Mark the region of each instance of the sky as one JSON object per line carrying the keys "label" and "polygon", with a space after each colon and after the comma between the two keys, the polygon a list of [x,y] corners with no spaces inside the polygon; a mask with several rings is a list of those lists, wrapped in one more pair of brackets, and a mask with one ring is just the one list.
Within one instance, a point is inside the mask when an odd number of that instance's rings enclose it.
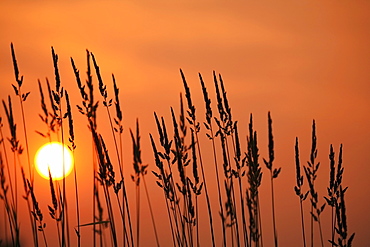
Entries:
{"label": "sky", "polygon": [[[356,232],[354,245],[367,246],[370,242],[368,230],[370,198],[362,193],[369,187],[370,113],[370,75],[368,71],[370,60],[370,20],[368,16],[370,5],[369,1],[297,1],[293,0],[269,1],[115,1],[0,1],[0,98],[5,99],[11,94],[15,107],[20,107],[10,84],[15,83],[9,43],[14,44],[20,72],[24,77],[23,90],[31,92],[25,106],[31,157],[46,141],[34,131],[46,131],[38,115],[41,111],[37,80],[45,84],[46,77],[54,84],[51,47],[58,53],[62,85],[70,93],[76,126],[76,168],[82,171],[79,177],[84,204],[83,221],[88,223],[91,204],[91,181],[84,175],[92,161],[86,118],[80,114],[74,105],[82,103],[70,63],[72,56],[84,79],[86,68],[86,48],[95,55],[108,88],[109,98],[114,97],[110,74],[114,73],[119,88],[124,118],[125,171],[128,175],[133,174],[129,129],[135,129],[135,120],[139,119],[142,142],[143,162],[149,165],[149,170],[156,170],[148,134],[157,135],[153,112],[170,120],[170,105],[178,110],[180,92],[184,92],[179,69],[182,69],[190,86],[200,121],[204,121],[204,105],[197,73],[201,73],[214,104],[213,71],[222,74],[234,119],[239,122],[242,145],[245,151],[249,114],[253,114],[255,127],[258,132],[261,158],[267,157],[267,112],[272,113],[276,153],[275,165],[283,170],[275,183],[278,233],[281,246],[297,246],[301,245],[298,198],[294,194],[295,177],[294,148],[295,137],[299,137],[302,165],[309,159],[312,119],[316,120],[318,141],[318,160],[322,163],[317,177],[321,203],[328,187],[329,167],[329,147],[332,143],[337,156],[339,145],[343,143],[344,185],[349,187],[346,196],[349,232]],[[266,244],[272,243],[270,220],[269,179],[265,176],[261,190]],[[165,216],[163,198],[150,172],[148,182],[155,212],[160,218]],[[36,190],[47,216],[47,206],[51,201],[47,188],[48,180],[35,176]],[[113,144],[105,111],[100,108],[99,131],[106,136],[108,146]],[[143,206],[143,213],[147,223],[141,230],[149,235],[142,237],[143,246],[153,243],[154,237],[148,221],[149,211]],[[159,220],[160,227],[159,237],[165,247],[171,244],[166,221]],[[3,108],[0,108],[5,136],[9,136]],[[55,230],[50,222],[49,242],[55,241]],[[325,228],[329,227],[329,210],[324,215]],[[202,244],[209,244],[210,238],[205,230]],[[83,233],[90,242],[91,231],[85,228]],[[15,112],[17,123],[21,126],[20,110]],[[28,216],[24,215],[24,229],[28,223]],[[209,173],[215,172],[208,166]],[[265,175],[269,172],[263,167]],[[66,181],[73,182],[69,176]]]}

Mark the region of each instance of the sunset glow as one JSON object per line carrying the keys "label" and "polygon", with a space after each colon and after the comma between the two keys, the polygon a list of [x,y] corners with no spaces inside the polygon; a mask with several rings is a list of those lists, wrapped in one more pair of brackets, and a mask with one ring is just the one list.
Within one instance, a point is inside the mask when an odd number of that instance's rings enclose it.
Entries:
{"label": "sunset glow", "polygon": [[[370,246],[369,221],[370,198],[365,191],[370,185],[370,1],[299,1],[295,0],[267,1],[116,1],[0,1],[0,246],[102,246],[165,246],[272,246],[330,246],[341,237],[348,239],[355,233],[352,246]],[[336,229],[348,229],[340,237]],[[55,182],[49,182],[49,169]],[[320,216],[320,223],[313,218]]]}
{"label": "sunset glow", "polygon": [[[48,143],[42,146],[36,153],[35,158],[36,169],[39,175],[46,179],[49,179],[49,168],[51,173],[52,178],[56,180],[60,180],[69,175],[73,168],[74,163],[73,159],[72,154],[68,148],[64,145],[58,142],[51,142],[53,143]],[[65,172],[63,172],[63,161],[65,165]]]}

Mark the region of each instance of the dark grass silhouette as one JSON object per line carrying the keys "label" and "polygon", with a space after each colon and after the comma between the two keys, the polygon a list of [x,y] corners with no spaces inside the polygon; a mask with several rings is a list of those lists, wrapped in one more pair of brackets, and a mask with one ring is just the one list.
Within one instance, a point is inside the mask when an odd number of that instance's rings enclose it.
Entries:
{"label": "dark grass silhouette", "polygon": [[[84,84],[76,65],[71,58],[72,68],[82,101],[77,107],[79,112],[86,117],[91,138],[83,143],[91,145],[94,157],[91,167],[93,172],[91,200],[92,204],[91,221],[81,225],[79,198],[81,192],[77,177],[78,165],[74,167],[74,190],[76,205],[67,204],[66,180],[55,181],[49,172],[50,205],[40,205],[33,181],[34,170],[30,163],[26,127],[27,123],[24,112],[27,108],[26,100],[29,94],[20,92],[24,77],[20,75],[14,47],[11,43],[11,50],[16,82],[13,86],[22,116],[22,130],[18,129],[13,116],[16,109],[13,105],[11,96],[2,101],[6,120],[0,117],[1,148],[0,155],[0,199],[6,213],[2,224],[10,235],[11,241],[0,240],[0,246],[20,246],[22,231],[19,226],[25,219],[19,219],[18,204],[27,202],[34,247],[42,244],[48,247],[51,239],[56,239],[59,246],[81,246],[86,240],[81,233],[81,227],[91,227],[93,231],[92,246],[142,246],[140,239],[151,230],[155,236],[155,245],[161,246],[163,236],[158,235],[156,224],[158,217],[154,212],[147,187],[146,177],[153,174],[156,179],[156,185],[163,195],[166,208],[167,218],[161,217],[168,222],[173,246],[200,246],[203,238],[210,239],[211,246],[264,246],[265,239],[272,238],[275,247],[279,245],[277,214],[275,209],[276,191],[280,189],[273,184],[281,172],[281,168],[275,168],[273,125],[271,114],[267,113],[268,139],[268,157],[262,159],[265,167],[261,166],[257,132],[254,127],[252,113],[249,121],[246,151],[241,149],[238,122],[233,117],[222,76],[213,72],[213,83],[216,96],[214,110],[203,77],[199,75],[205,107],[205,121],[201,122],[197,116],[189,85],[182,70],[180,74],[184,86],[186,105],[180,93],[180,110],[170,107],[171,119],[166,119],[154,113],[153,123],[157,128],[157,133],[148,133],[154,160],[148,165],[143,164],[141,157],[139,122],[137,121],[136,130],[130,130],[132,145],[133,174],[123,174],[123,120],[117,83],[113,74],[114,98],[110,98],[95,56],[87,50],[87,66],[86,79]],[[297,137],[295,148],[296,185],[294,190],[299,199],[301,227],[302,237],[302,246],[313,245],[315,240],[319,238],[322,247],[327,240],[332,246],[351,246],[355,235],[348,232],[345,197],[348,187],[342,185],[343,170],[341,145],[336,165],[334,149],[330,146],[329,157],[330,170],[327,196],[320,198],[315,182],[319,172],[320,163],[317,158],[316,122],[312,122],[312,149],[307,165],[303,166],[304,176],[302,176]],[[69,94],[63,87],[58,64],[58,56],[52,47],[52,56],[55,78],[55,90],[46,79],[47,91],[46,98],[40,80],[38,84],[42,113],[38,115],[46,127],[46,132],[36,131],[50,142],[54,135],[74,152],[76,148],[74,130],[76,124],[73,119]],[[271,220],[261,216],[260,189],[265,171],[269,176],[271,192]],[[216,188],[209,188],[207,181],[211,175],[206,173],[204,167],[205,159],[203,151],[206,145],[211,145],[212,157],[209,162],[215,171]],[[102,136],[97,127],[97,112],[105,111],[112,136]],[[331,215],[331,236],[323,236],[321,216],[324,212]],[[310,229],[305,228],[304,207],[310,207]],[[128,197],[126,189],[129,182],[135,183],[135,198]],[[150,210],[150,219],[142,219],[140,211],[145,203]],[[262,234],[264,224],[273,224],[273,236]],[[27,156],[29,174],[25,174],[21,158],[22,154]],[[18,138],[20,130],[25,135],[26,155]],[[23,202],[16,183],[20,178],[24,183]],[[72,212],[77,218],[78,225],[73,229],[69,222]],[[205,218],[210,231],[200,231],[199,225]],[[200,206],[206,208],[208,218],[199,217]],[[48,235],[47,228],[56,227],[57,236]],[[45,217],[51,217],[55,222],[55,226],[45,224]],[[215,227],[221,228],[222,236],[217,241]],[[106,146],[107,138],[113,138],[114,148]],[[212,202],[209,197],[210,192],[215,193],[218,201]],[[11,136],[3,136],[4,126],[9,128]],[[316,221],[320,236],[313,235]],[[95,97],[95,83],[100,94],[100,100]],[[40,206],[47,206],[49,215],[42,211]],[[9,154],[12,153],[15,164],[10,164]],[[141,200],[143,186],[146,200]],[[206,136],[210,142],[203,142],[202,135]],[[118,208],[120,215],[115,215],[114,208]],[[122,226],[122,232],[118,232],[118,224]],[[103,106],[98,105],[99,100],[103,101]],[[111,106],[115,111],[115,117],[111,111]],[[130,213],[134,206],[135,214]]]}

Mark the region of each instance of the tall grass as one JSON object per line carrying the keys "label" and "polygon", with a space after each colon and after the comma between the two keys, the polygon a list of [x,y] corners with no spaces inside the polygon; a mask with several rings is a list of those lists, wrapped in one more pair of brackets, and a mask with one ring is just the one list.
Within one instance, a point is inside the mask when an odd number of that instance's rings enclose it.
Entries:
{"label": "tall grass", "polygon": [[[187,120],[191,126],[192,140],[192,146],[197,145],[198,155],[201,172],[201,176],[202,176],[205,194],[207,205],[208,212],[210,224],[210,228],[212,241],[212,246],[215,246],[215,242],[212,211],[210,203],[209,194],[207,187],[206,179],[204,170],[203,159],[201,153],[200,141],[199,140],[200,124],[196,118],[196,109],[192,102],[191,94],[185,78],[184,74],[180,68],[180,73],[182,78],[185,90],[185,94],[187,101],[188,105],[188,109],[187,111],[188,115]],[[197,155],[195,153],[195,147],[193,147],[192,152],[193,150],[194,172],[197,172],[196,159]],[[194,177],[196,184],[200,183],[196,173],[194,173]],[[195,140],[193,139],[195,135]]]}
{"label": "tall grass", "polygon": [[[12,103],[10,96],[8,96],[8,104],[6,104],[4,100],[2,101],[7,118],[11,134],[11,138],[8,139],[11,145],[11,151],[13,152],[13,156],[14,164],[13,163],[14,171],[14,193],[12,196],[13,200],[11,204],[7,199],[5,207],[8,208],[9,214],[9,224],[11,227],[12,237],[12,241],[14,246],[20,246],[20,228],[18,218],[18,168],[22,166],[18,162],[20,161],[19,156],[23,153],[23,148],[19,145],[19,141],[17,137],[16,125],[14,121]],[[6,199],[7,186],[3,184],[3,190],[4,196]],[[3,179],[5,180],[5,176]]]}
{"label": "tall grass", "polygon": [[312,144],[311,148],[310,159],[307,163],[307,166],[304,166],[304,170],[307,180],[309,187],[309,193],[311,205],[311,211],[310,209],[311,219],[310,223],[311,233],[311,246],[315,245],[314,244],[314,227],[313,222],[317,222],[319,229],[320,238],[322,247],[324,243],[322,232],[321,219],[321,214],[325,208],[326,203],[319,205],[319,198],[317,190],[315,186],[315,182],[317,178],[318,170],[320,166],[320,162],[316,163],[317,153],[318,153],[317,146],[316,127],[315,120],[313,120],[312,127]]}
{"label": "tall grass", "polygon": [[[63,111],[62,99],[64,98],[65,92],[64,88],[61,85],[61,80],[58,65],[58,56],[55,52],[53,46],[51,49],[52,53],[52,57],[55,77],[55,90],[52,90],[53,100],[53,107],[57,113],[56,116],[58,123],[59,121],[60,127],[61,142],[64,146],[65,143],[63,121],[64,115],[69,113]],[[61,204],[62,208],[61,209],[63,213],[61,219],[62,236],[61,237],[61,245],[62,247],[70,245],[70,236],[69,232],[70,232],[68,212],[67,203],[67,198],[66,181],[65,177],[66,173],[65,164],[65,160],[62,161],[63,167],[63,171],[62,188],[61,197],[62,195]],[[64,157],[64,148],[63,153],[62,157]]]}
{"label": "tall grass", "polygon": [[[69,129],[69,138],[70,146],[67,147],[72,151],[73,156],[73,160],[75,160],[75,154],[74,152],[76,148],[76,146],[74,138],[74,130],[72,114],[69,98],[68,92],[66,90],[66,100],[67,110],[66,117],[68,117]],[[77,226],[76,234],[78,239],[77,244],[78,242],[78,247],[82,246],[81,245],[81,241],[80,220],[80,210],[79,203],[78,188],[77,175],[77,171],[76,164],[74,164],[73,168],[74,180],[75,190],[76,206]]]}
{"label": "tall grass", "polygon": [[277,178],[281,171],[281,167],[279,168],[273,168],[273,162],[275,158],[274,155],[274,142],[272,130],[272,119],[269,111],[268,113],[268,142],[269,160],[264,159],[264,162],[266,166],[270,172],[271,190],[272,215],[273,228],[274,238],[274,243],[275,247],[277,247],[278,246],[277,229],[276,225],[275,208],[274,183],[273,184],[275,178],[276,179]]}
{"label": "tall grass", "polygon": [[[2,225],[10,235],[12,246],[21,246],[21,221],[18,209],[21,202],[18,183],[23,181],[26,202],[30,219],[34,246],[52,245],[51,240],[55,238],[58,246],[84,246],[88,239],[82,232],[83,227],[92,230],[92,246],[144,246],[142,239],[152,232],[155,238],[152,245],[161,246],[166,239],[171,239],[173,246],[237,246],[260,247],[266,246],[266,239],[272,238],[274,246],[280,245],[278,236],[279,214],[276,206],[278,186],[275,182],[281,171],[281,167],[274,165],[280,161],[275,156],[275,143],[271,113],[267,113],[268,156],[262,160],[266,167],[261,166],[260,147],[252,113],[247,126],[241,126],[234,117],[222,76],[213,72],[213,83],[215,96],[214,105],[209,95],[209,89],[199,73],[199,81],[204,102],[204,120],[197,115],[194,95],[182,70],[180,72],[186,103],[180,93],[180,110],[170,106],[170,118],[166,119],[155,111],[153,121],[158,133],[149,133],[149,140],[153,154],[153,161],[146,163],[142,160],[141,138],[138,119],[135,131],[129,129],[132,145],[132,165],[131,179],[135,188],[134,199],[127,192],[129,180],[124,172],[123,117],[118,85],[112,73],[113,98],[109,98],[109,91],[95,57],[91,52],[86,51],[87,65],[86,79],[84,84],[73,58],[71,58],[72,69],[82,101],[76,108],[86,119],[91,136],[82,143],[92,146],[92,192],[91,197],[92,209],[90,222],[81,222],[81,185],[77,175],[79,160],[74,168],[73,181],[75,204],[67,204],[67,180],[63,179],[61,184],[53,178],[49,170],[50,205],[42,205],[37,199],[40,192],[35,183],[28,150],[25,111],[28,106],[25,102],[29,94],[20,92],[24,77],[20,77],[14,48],[11,44],[11,55],[17,84],[13,87],[19,102],[30,173],[25,173],[21,157],[23,150],[19,137],[11,96],[2,101],[9,131],[8,137],[3,131],[4,124],[0,116],[1,149],[0,154],[0,199],[5,211]],[[344,171],[341,145],[336,165],[334,149],[330,145],[329,156],[329,180],[326,197],[320,197],[316,181],[321,163],[317,161],[316,121],[313,121],[310,157],[301,174],[298,138],[295,143],[296,184],[294,190],[299,199],[300,225],[302,235],[302,246],[306,246],[308,239],[312,247],[318,238],[323,247],[326,240],[333,246],[352,246],[355,234],[349,234],[345,197],[348,188],[342,184]],[[38,81],[41,110],[40,118],[46,129],[35,131],[50,142],[55,138],[65,144],[68,135],[69,148],[74,153],[77,148],[74,130],[77,124],[72,118],[73,106],[68,91],[62,87],[57,55],[52,47],[52,57],[55,79],[55,90],[46,78],[47,94],[44,94],[42,82]],[[158,204],[151,201],[152,186],[147,179],[150,169],[156,180],[157,190],[162,192],[166,215],[157,215]],[[271,205],[261,204],[261,186],[264,181],[264,171],[270,181]],[[330,236],[324,236],[322,216],[326,204],[331,207]],[[310,208],[310,228],[305,227],[305,206]],[[168,225],[169,232],[162,236],[157,227],[159,223]],[[98,112],[103,111],[105,107],[106,117],[99,116],[108,126],[98,126]],[[75,210],[77,225],[72,227],[69,221],[71,210]],[[54,225],[46,225],[46,217],[43,213],[46,206]],[[144,204],[149,208],[150,221],[141,215]],[[270,219],[261,214],[262,208],[269,208],[273,214]],[[273,230],[271,235],[262,233],[265,225],[271,225]],[[319,229],[320,237],[313,235],[315,221]],[[102,128],[109,126],[110,136],[104,136]],[[241,129],[246,129],[247,137],[240,137]],[[102,108],[97,97],[98,92],[102,98]],[[48,230],[55,227],[56,237]],[[211,158],[206,156],[208,144]],[[115,116],[110,112],[113,105],[115,109]],[[146,200],[142,200],[143,185]],[[68,234],[73,227],[76,234]],[[112,137],[113,145],[106,141]],[[9,149],[13,154],[13,158],[9,157]],[[151,222],[152,227],[148,227],[147,221]],[[247,141],[244,148],[242,140]],[[207,231],[200,227],[207,226]],[[204,209],[206,216],[201,215]],[[326,203],[320,203],[323,198]]]}
{"label": "tall grass", "polygon": [[309,191],[308,190],[305,194],[302,190],[302,187],[304,182],[304,178],[301,174],[301,168],[299,154],[299,144],[298,137],[296,138],[295,147],[295,153],[296,173],[296,179],[297,185],[293,187],[296,193],[296,194],[299,198],[300,208],[301,228],[303,242],[303,246],[306,247],[306,236],[305,225],[304,216],[303,203],[306,199],[308,195]]}

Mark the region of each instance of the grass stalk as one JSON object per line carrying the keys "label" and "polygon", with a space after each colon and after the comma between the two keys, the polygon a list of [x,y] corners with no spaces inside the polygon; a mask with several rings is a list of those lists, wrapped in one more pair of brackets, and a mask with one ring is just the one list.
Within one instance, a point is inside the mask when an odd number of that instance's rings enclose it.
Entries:
{"label": "grass stalk", "polygon": [[[50,168],[49,171],[49,183],[52,201],[52,205],[54,206],[48,206],[50,216],[53,218],[56,224],[58,239],[59,246],[62,246],[59,223],[61,219],[61,216],[62,212],[59,206],[58,198],[56,193],[54,185],[52,176],[51,175]],[[59,217],[58,215],[59,212]]]}
{"label": "grass stalk", "polygon": [[221,193],[221,188],[218,167],[217,154],[215,144],[215,138],[212,121],[213,114],[212,112],[211,101],[209,98],[206,86],[200,73],[199,72],[199,77],[202,88],[203,96],[205,104],[206,112],[206,122],[204,122],[205,128],[210,132],[205,135],[211,140],[212,146],[213,157],[215,169],[217,185],[217,191],[220,210],[221,219],[222,225],[222,236],[223,246],[225,247],[226,245],[226,232],[224,220],[224,212]]}
{"label": "grass stalk", "polygon": [[[12,177],[10,174],[10,170],[8,158],[7,153],[4,136],[3,134],[2,127],[3,129],[2,119],[0,116],[0,133],[1,143],[2,143],[5,160],[6,168],[7,168],[7,172],[9,183],[10,192],[11,196],[11,202],[8,203],[13,203],[11,204],[15,205],[15,195],[13,187]],[[4,174],[4,178],[5,180],[5,176]],[[1,162],[3,162],[2,160]]]}
{"label": "grass stalk", "polygon": [[[71,63],[75,76],[78,88],[79,88],[83,107],[77,105],[79,112],[87,117],[88,124],[89,128],[92,133],[92,151],[95,155],[94,138],[93,132],[96,128],[96,114],[98,103],[94,101],[93,85],[90,64],[91,61],[90,56],[90,52],[86,49],[87,65],[87,73],[86,71],[87,76],[86,85],[82,85],[81,79],[80,78],[79,71],[76,66],[73,59],[71,57]],[[97,182],[96,177],[97,171],[96,164],[94,161],[92,164],[93,175],[92,173],[92,182],[93,180],[92,187],[93,195],[92,206],[93,204],[92,211],[93,233],[93,246],[96,247],[96,231],[97,233],[96,226],[96,204],[95,199],[97,191]],[[85,87],[87,87],[87,91],[86,93]]]}
{"label": "grass stalk", "polygon": [[[219,118],[214,118],[219,129],[216,133],[216,136],[220,135],[224,164],[224,173],[226,181],[225,188],[227,194],[226,207],[226,216],[230,216],[230,223],[227,224],[231,231],[231,240],[234,241],[234,232],[237,246],[239,246],[241,241],[239,231],[239,223],[236,203],[236,199],[234,185],[234,178],[244,174],[240,174],[241,170],[240,161],[240,155],[237,153],[234,135],[234,126],[232,119],[231,109],[228,102],[227,96],[222,78],[220,74],[218,80],[214,71],[213,74],[216,93]],[[231,164],[231,158],[228,138],[231,138],[232,149],[234,152],[234,161],[236,161],[237,168],[235,170]],[[242,184],[240,180],[239,187],[241,190]],[[242,209],[242,218],[245,218]],[[241,196],[240,201],[243,200]],[[244,232],[244,239],[246,239]]]}
{"label": "grass stalk", "polygon": [[112,204],[108,188],[115,184],[115,181],[113,167],[108,154],[108,150],[107,150],[102,136],[98,134],[95,130],[92,130],[96,152],[98,156],[99,170],[97,174],[99,178],[97,178],[101,185],[102,185],[106,203],[108,214],[110,225],[111,234],[112,240],[112,245],[118,246],[117,237],[113,213]]}
{"label": "grass stalk", "polygon": [[45,233],[46,223],[43,222],[43,215],[41,209],[40,209],[35,195],[34,190],[28,179],[27,181],[28,189],[29,189],[31,196],[33,204],[34,211],[31,212],[33,216],[39,224],[37,228],[37,230],[42,232],[42,234],[45,246],[47,247],[48,246]]}
{"label": "grass stalk", "polygon": [[[170,222],[172,222],[171,217],[173,218],[173,222],[174,226],[172,227],[174,234],[174,238],[179,246],[182,246],[183,244],[181,237],[181,231],[180,226],[183,227],[183,219],[179,206],[179,199],[177,195],[176,188],[174,181],[172,168],[171,167],[172,163],[170,160],[172,140],[170,142],[167,133],[166,125],[163,116],[160,122],[156,113],[154,113],[155,119],[157,126],[158,131],[160,138],[160,142],[165,152],[159,152],[156,147],[152,137],[151,136],[153,150],[155,157],[157,167],[159,168],[160,174],[153,172],[153,173],[161,182],[157,181],[157,185],[162,188],[166,199],[167,204],[169,204],[171,209],[172,216],[169,213]],[[167,163],[168,173],[165,169],[163,162]]]}
{"label": "grass stalk", "polygon": [[198,134],[200,130],[200,125],[198,121],[197,123],[195,111],[196,113],[196,111],[195,107],[192,102],[190,90],[188,86],[184,75],[181,69],[180,68],[180,73],[182,78],[185,90],[185,95],[187,100],[188,106],[188,111],[189,118],[187,118],[187,119],[192,126],[193,130],[195,134],[195,140],[197,147],[200,167],[204,188],[207,206],[210,225],[211,236],[212,242],[212,246],[215,246],[214,228],[213,223],[213,219],[210,200],[207,185],[204,169],[203,161],[202,157],[200,144]]}
{"label": "grass stalk", "polygon": [[[157,185],[161,188],[162,188],[166,205],[166,210],[170,225],[172,241],[173,241],[173,246],[177,246],[176,245],[178,239],[178,235],[175,232],[174,228],[174,224],[171,213],[169,204],[171,204],[171,200],[173,201],[172,195],[171,192],[171,187],[167,173],[165,172],[163,163],[160,158],[159,153],[157,150],[157,148],[153,138],[151,134],[149,134],[153,151],[156,165],[158,168],[160,172],[159,174],[153,171],[152,172],[157,178],[160,181],[157,181]],[[155,116],[158,124],[158,119],[156,115],[155,113]]]}
{"label": "grass stalk", "polygon": [[143,180],[145,192],[149,208],[151,217],[151,219],[154,231],[156,242],[156,243],[158,247],[160,246],[159,241],[157,230],[154,217],[153,209],[151,204],[148,190],[145,178],[143,175]]}
{"label": "grass stalk", "polygon": [[266,166],[270,172],[271,195],[272,211],[273,232],[274,234],[274,243],[275,247],[279,246],[278,245],[278,242],[276,225],[275,208],[274,189],[274,185],[273,181],[277,178],[281,171],[281,168],[273,168],[274,154],[274,141],[272,131],[272,119],[269,111],[268,114],[268,143],[269,155],[269,159],[268,161],[264,159],[264,162]]}
{"label": "grass stalk", "polygon": [[[181,218],[181,222],[182,230],[181,228],[182,240],[183,244],[187,247],[191,240],[189,235],[187,239],[186,231],[189,231],[189,227],[188,222],[189,216],[187,215],[189,211],[188,206],[189,206],[187,194],[188,192],[188,184],[187,186],[188,181],[186,178],[185,167],[188,163],[186,152],[186,148],[183,142],[183,140],[180,136],[179,131],[179,126],[177,122],[173,108],[171,106],[171,112],[174,131],[174,137],[175,149],[174,151],[175,157],[173,162],[177,163],[177,166],[180,178],[181,186],[177,182],[176,185],[183,198],[183,212]],[[181,211],[179,209],[179,215],[181,215]]]}
{"label": "grass stalk", "polygon": [[[234,187],[234,182],[233,177],[238,178],[239,188],[241,191],[243,187],[241,178],[239,177],[244,176],[242,169],[244,166],[245,158],[241,163],[241,154],[240,149],[239,138],[237,135],[237,121],[234,122],[232,119],[231,108],[228,101],[227,95],[224,84],[221,74],[219,74],[219,84],[221,89],[223,106],[225,113],[225,117],[223,125],[223,130],[226,136],[230,136],[231,138],[232,149],[234,152],[234,158],[236,169],[232,168],[232,175],[231,180],[232,194],[234,207],[236,211],[236,199]],[[237,212],[235,211],[235,228],[237,240],[237,245],[239,246],[241,241],[240,237],[239,228],[239,217]],[[243,228],[243,230],[246,230],[245,214],[244,207],[244,200],[242,194],[240,200],[242,212],[241,213]],[[228,157],[230,164],[231,160],[229,150],[227,150]],[[246,237],[246,231],[243,235],[245,241]],[[230,145],[226,144],[226,148],[228,149]],[[226,143],[229,141],[226,137]]]}
{"label": "grass stalk", "polygon": [[249,130],[249,135],[247,138],[248,147],[248,151],[246,155],[247,159],[247,165],[249,168],[247,176],[250,187],[247,191],[247,204],[249,209],[250,215],[250,241],[253,242],[256,247],[260,246],[260,241],[261,235],[260,230],[261,228],[259,206],[259,199],[258,195],[259,191],[259,186],[261,185],[262,175],[261,168],[259,164],[258,158],[259,156],[258,152],[257,139],[257,132],[253,130],[253,119],[251,113],[250,117]]}
{"label": "grass stalk", "polygon": [[140,178],[143,180],[146,196],[149,208],[154,232],[157,246],[160,246],[158,236],[157,229],[155,223],[154,216],[149,196],[148,190],[146,185],[145,176],[147,173],[147,165],[143,165],[142,162],[141,155],[140,140],[141,138],[139,132],[139,123],[137,119],[136,124],[136,134],[135,136],[131,130],[130,129],[130,134],[132,139],[133,147],[133,158],[134,156],[133,165],[135,173],[135,177],[133,177],[133,179],[137,187],[138,210],[137,225],[137,246],[139,246],[139,240],[140,208]]}
{"label": "grass stalk", "polygon": [[303,202],[307,197],[309,192],[304,193],[302,192],[302,188],[304,181],[303,177],[301,174],[301,168],[299,156],[299,145],[298,138],[296,138],[295,147],[295,154],[296,174],[296,178],[297,184],[294,188],[296,194],[299,198],[300,208],[300,212],[301,226],[302,236],[303,246],[306,247],[306,241],[305,224],[304,217]]}
{"label": "grass stalk", "polygon": [[[332,220],[331,218],[332,228],[331,238],[332,239],[328,240],[332,246],[346,246],[344,247],[352,246],[352,242],[354,238],[355,234],[354,232],[350,237],[348,234],[345,202],[344,195],[348,187],[343,189],[342,184],[344,169],[342,165],[342,145],[340,145],[340,149],[338,157],[338,162],[335,166],[335,154],[332,145],[330,145],[330,150],[329,154],[330,166],[329,187],[327,189],[328,193],[328,197],[324,197],[328,205],[331,206],[331,212]],[[334,238],[337,236],[337,239]]]}
{"label": "grass stalk", "polygon": [[[17,138],[16,125],[14,121],[13,112],[12,102],[10,96],[8,96],[8,107],[4,100],[2,101],[7,118],[11,135],[11,138],[7,138],[11,144],[11,151],[13,152],[14,168],[14,203],[11,208],[11,212],[13,225],[13,231],[15,235],[13,244],[16,246],[20,246],[20,226],[18,220],[18,191],[17,161],[17,157],[19,161],[19,155],[22,154],[23,150]],[[31,223],[32,226],[32,220]]]}
{"label": "grass stalk", "polygon": [[[23,82],[23,76],[19,76],[19,71],[14,48],[13,44],[11,42],[11,50],[13,65],[14,69],[15,79],[17,83],[16,85],[12,84],[14,91],[19,100],[21,110],[22,124],[24,135],[26,147],[26,152],[28,165],[29,175],[32,185],[33,183],[33,173],[34,168],[31,169],[31,164],[30,160],[29,149],[27,133],[25,115],[23,103],[28,97],[30,93],[31,92],[28,92],[24,94],[21,89]],[[35,246],[38,246],[38,238],[36,228],[36,220],[30,216],[30,217],[34,243]],[[28,201],[28,193],[27,196],[26,194],[27,198],[26,200]],[[27,202],[28,204],[29,206],[29,202]]]}
{"label": "grass stalk", "polygon": [[[67,91],[65,91],[67,109],[66,113],[68,118],[69,128],[69,138],[70,146],[67,147],[71,150],[73,156],[73,160],[75,160],[75,152],[74,152],[76,148],[74,136],[74,127],[73,122],[72,113],[70,105],[69,95]],[[77,237],[77,243],[78,247],[82,246],[81,245],[81,241],[80,220],[80,210],[79,206],[78,187],[77,174],[76,163],[75,165],[74,163],[73,168],[75,191],[76,207],[77,225],[77,229],[76,233]]]}
{"label": "grass stalk", "polygon": [[241,217],[242,217],[242,227],[244,241],[244,245],[248,247],[248,234],[246,221],[245,214],[245,203],[243,193],[243,188],[242,179],[245,175],[245,170],[241,170],[244,168],[245,164],[246,158],[241,159],[241,151],[238,132],[237,123],[237,122],[234,123],[235,141],[235,156],[234,158],[236,165],[237,170],[234,173],[238,180],[239,187],[239,191],[240,205],[242,213]]}
{"label": "grass stalk", "polygon": [[12,57],[15,75],[16,83],[17,81],[17,86],[16,86],[12,84],[14,90],[19,99],[21,111],[22,120],[24,135],[26,147],[28,165],[29,171],[29,175],[31,179],[32,184],[33,182],[34,167],[32,165],[32,169],[31,170],[31,165],[29,152],[29,148],[27,134],[25,115],[23,103],[28,97],[30,93],[31,92],[28,92],[24,94],[21,92],[21,87],[23,83],[23,76],[19,77],[19,71],[17,62],[16,58],[13,44],[11,42],[11,47]]}
{"label": "grass stalk", "polygon": [[189,179],[190,186],[195,196],[195,218],[193,221],[196,227],[196,245],[198,246],[200,245],[199,238],[200,238],[199,231],[199,222],[198,201],[198,197],[201,193],[203,187],[203,183],[200,183],[198,172],[197,157],[195,141],[194,135],[194,131],[192,129],[191,134],[191,143],[192,163],[194,183]]}
{"label": "grass stalk", "polygon": [[[100,69],[92,52],[91,55],[96,73],[99,85],[99,90],[103,98],[103,104],[106,109],[110,126],[110,127],[114,142],[114,145],[118,161],[121,178],[121,182],[124,184],[125,182],[123,174],[123,167],[122,169],[123,164],[122,137],[123,128],[122,125],[122,113],[120,107],[119,94],[119,90],[116,83],[114,75],[112,73],[112,78],[113,82],[115,97],[115,101],[114,103],[116,111],[116,118],[113,119],[117,127],[113,126],[112,118],[108,107],[112,106],[112,99],[107,100],[108,95],[107,93],[106,86],[103,82],[103,80],[100,73]],[[123,215],[122,221],[124,233],[122,234],[125,236],[128,234],[125,232],[126,226],[124,214]],[[120,147],[119,149],[115,134],[114,132],[118,132],[120,136]],[[129,211],[129,207],[124,206],[119,203],[120,210],[124,210],[122,211],[125,212],[125,210]],[[127,187],[123,184],[122,196],[125,197],[126,195],[125,188]],[[130,230],[131,228],[131,221],[129,220]],[[128,201],[127,198],[123,198],[124,201]]]}
{"label": "grass stalk", "polygon": [[[63,120],[64,116],[61,99],[64,97],[65,92],[63,87],[61,87],[61,80],[58,65],[58,56],[55,52],[54,48],[51,46],[53,64],[54,68],[55,80],[56,85],[55,90],[52,91],[54,108],[58,114],[57,118],[60,123],[61,137],[61,142],[63,146],[65,142],[64,139],[64,135]],[[66,183],[66,179],[65,177],[66,173],[64,155],[64,149],[63,147],[62,152],[63,161],[62,159],[63,168],[62,191],[62,210],[63,212],[61,220],[62,234],[62,247],[66,246],[70,246],[69,222],[68,211],[67,200]]]}
{"label": "grass stalk", "polygon": [[0,199],[4,201],[4,205],[8,219],[8,221],[10,228],[11,237],[13,246],[16,246],[16,235],[17,221],[16,214],[14,214],[14,203],[10,202],[9,202],[7,193],[8,191],[8,186],[6,183],[6,179],[4,171],[3,159],[1,153],[0,154],[0,187],[3,194],[1,195],[0,193]]}
{"label": "grass stalk", "polygon": [[324,246],[322,232],[320,216],[323,211],[325,207],[326,203],[322,204],[322,206],[318,206],[318,194],[315,187],[315,181],[317,178],[317,172],[320,166],[320,162],[316,163],[314,162],[317,157],[317,146],[316,127],[315,120],[313,120],[312,129],[312,144],[310,156],[310,159],[307,163],[308,165],[304,167],[305,174],[308,182],[309,188],[309,192],[311,204],[311,246],[313,245],[314,237],[313,230],[314,232],[313,225],[313,221],[317,222],[319,227],[319,231],[321,243],[322,246]]}

